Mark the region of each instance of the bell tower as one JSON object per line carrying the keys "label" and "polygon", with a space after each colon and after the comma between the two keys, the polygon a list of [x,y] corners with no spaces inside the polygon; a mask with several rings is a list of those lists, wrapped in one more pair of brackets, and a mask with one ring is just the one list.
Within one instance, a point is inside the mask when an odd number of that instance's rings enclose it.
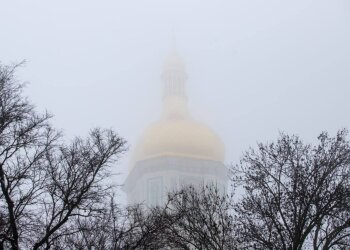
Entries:
{"label": "bell tower", "polygon": [[224,146],[219,137],[209,128],[205,125],[193,119],[188,108],[186,88],[188,76],[184,62],[174,48],[165,61],[161,77],[163,84],[163,109],[160,119],[148,127],[133,151],[132,161],[130,165],[129,174],[125,182],[124,189],[127,194],[129,204],[144,203],[149,206],[155,206],[163,204],[165,201],[167,193],[186,185],[197,185],[210,183],[214,183],[222,190],[226,190],[227,180],[227,170],[223,163],[224,159]]}

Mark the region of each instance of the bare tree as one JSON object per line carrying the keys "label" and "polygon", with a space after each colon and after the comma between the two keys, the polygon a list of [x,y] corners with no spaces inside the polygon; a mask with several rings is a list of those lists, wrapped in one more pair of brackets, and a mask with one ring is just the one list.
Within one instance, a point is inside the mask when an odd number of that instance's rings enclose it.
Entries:
{"label": "bare tree", "polygon": [[223,193],[213,184],[200,187],[187,186],[178,191],[169,194],[168,204],[161,214],[157,209],[152,212],[157,212],[162,218],[162,223],[168,226],[161,233],[162,237],[166,240],[167,247],[181,249],[237,249],[237,241],[235,240],[232,207],[232,196]]}
{"label": "bare tree", "polygon": [[49,123],[51,116],[47,114],[39,115],[27,99],[23,98],[22,93],[23,86],[16,81],[14,73],[17,66],[6,66],[0,65],[0,203],[0,218],[2,222],[0,228],[0,248],[10,244],[11,249],[27,248],[40,249],[49,249],[55,241],[62,236],[76,233],[76,227],[70,227],[70,221],[78,217],[89,217],[98,216],[103,210],[104,204],[103,200],[110,192],[110,187],[106,181],[109,175],[109,166],[117,160],[121,153],[125,151],[125,141],[111,130],[93,129],[87,139],[76,138],[70,145],[64,144],[61,136]]}
{"label": "bare tree", "polygon": [[115,250],[124,249],[162,249],[168,245],[163,231],[169,226],[165,223],[163,215],[167,206],[148,209],[141,204],[127,207],[128,208],[121,208],[115,204],[112,199],[108,206],[105,207],[106,211],[99,216],[89,217],[78,217],[73,221],[74,225],[71,225],[71,228],[76,228],[77,233],[66,235],[54,242],[55,249],[111,249]]}
{"label": "bare tree", "polygon": [[141,204],[129,207],[121,210],[113,206],[109,206],[109,213],[105,212],[99,217],[78,218],[74,224],[78,225],[76,234],[67,235],[55,243],[55,249],[174,249],[237,249],[237,241],[235,241],[234,227],[231,203],[232,203],[231,196],[221,194],[217,187],[212,185],[205,186],[207,187],[196,188],[189,186],[168,195],[167,203],[161,206],[153,207],[146,207]]}
{"label": "bare tree", "polygon": [[[76,233],[71,234],[66,234],[59,238],[53,241],[54,249],[123,249],[121,247],[123,239],[123,234],[126,229],[126,224],[128,217],[124,209],[121,209],[114,201],[114,196],[110,197],[110,202],[105,201],[105,207],[101,207],[100,214],[93,216],[75,216],[70,222],[68,227]],[[105,197],[106,200],[109,197]]]}
{"label": "bare tree", "polygon": [[234,168],[235,174],[233,181],[237,184],[242,184],[245,190],[245,194],[241,201],[235,207],[237,214],[235,219],[237,224],[241,248],[252,249],[291,249],[295,250],[304,249],[350,249],[350,142],[346,139],[348,131],[342,130],[333,138],[326,133],[322,133],[318,138],[320,142],[315,146],[305,144],[296,136],[281,135],[277,142],[266,145],[260,143],[257,150],[252,149],[245,154],[240,165]]}

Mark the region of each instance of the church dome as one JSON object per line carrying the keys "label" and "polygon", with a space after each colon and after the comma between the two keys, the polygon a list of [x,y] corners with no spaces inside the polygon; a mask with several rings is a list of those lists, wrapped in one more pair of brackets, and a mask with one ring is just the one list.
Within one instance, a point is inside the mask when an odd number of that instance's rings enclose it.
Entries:
{"label": "church dome", "polygon": [[161,156],[171,156],[186,157],[198,159],[217,161],[224,162],[224,145],[216,134],[206,126],[198,122],[188,119],[176,119],[174,120],[171,119],[167,120],[162,120],[151,125],[145,132],[135,150],[134,160],[138,161]]}
{"label": "church dome", "polygon": [[209,128],[203,124],[192,119],[189,111],[187,105],[186,85],[187,75],[184,62],[181,57],[177,54],[176,50],[173,51],[164,63],[162,78],[163,84],[163,109],[160,120],[154,123],[146,129],[141,139],[135,148],[132,160],[131,169],[136,162],[152,158],[165,156],[184,157],[223,162],[224,160],[224,146],[219,137]]}

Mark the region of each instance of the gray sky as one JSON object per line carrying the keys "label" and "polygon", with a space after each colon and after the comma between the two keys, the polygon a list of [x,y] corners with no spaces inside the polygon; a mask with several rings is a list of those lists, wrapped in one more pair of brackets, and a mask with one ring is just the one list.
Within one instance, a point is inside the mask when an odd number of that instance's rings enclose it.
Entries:
{"label": "gray sky", "polygon": [[[350,0],[341,0],[246,1],[161,0],[133,1],[89,1],[85,0],[63,1],[4,1],[0,4],[0,59],[3,63],[18,62],[26,58],[28,64],[18,72],[20,79],[30,82],[25,92],[41,111],[46,109],[55,115],[54,122],[56,127],[63,129],[68,137],[76,135],[84,136],[90,128],[97,126],[113,128],[133,146],[147,125],[158,118],[161,108],[161,83],[160,76],[163,62],[172,45],[172,32],[176,35],[178,50],[186,62],[189,75],[188,88],[189,104],[194,117],[204,122],[218,133],[226,146],[226,163],[237,162],[243,150],[259,141],[274,140],[280,131],[299,134],[308,141],[313,141],[321,131],[327,130],[334,134],[339,128],[350,128]],[[126,154],[117,171],[126,172],[128,157]]]}

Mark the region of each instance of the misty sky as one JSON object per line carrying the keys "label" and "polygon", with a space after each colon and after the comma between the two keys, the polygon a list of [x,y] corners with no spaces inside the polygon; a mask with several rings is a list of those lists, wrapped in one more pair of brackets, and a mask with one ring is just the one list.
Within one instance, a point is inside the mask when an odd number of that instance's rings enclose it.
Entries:
{"label": "misty sky", "polygon": [[[129,141],[131,149],[146,126],[158,119],[161,108],[161,74],[163,62],[172,47],[173,33],[176,37],[178,51],[186,61],[189,76],[188,87],[189,105],[194,117],[210,126],[222,139],[226,147],[226,164],[237,162],[243,150],[259,141],[275,140],[280,130],[298,134],[307,141],[313,141],[321,131],[326,130],[333,134],[340,128],[350,128],[350,1],[329,0],[253,1],[196,1],[184,0],[164,1],[88,1],[84,0],[64,1],[30,1],[2,0],[0,6],[0,62],[5,63],[18,62],[26,58],[27,63],[19,72],[19,79],[29,82],[26,93],[40,110],[47,110],[55,115],[54,125],[63,130],[68,137],[86,135],[90,128],[97,126],[112,128]],[[117,172],[127,171],[128,155],[125,155]]]}

